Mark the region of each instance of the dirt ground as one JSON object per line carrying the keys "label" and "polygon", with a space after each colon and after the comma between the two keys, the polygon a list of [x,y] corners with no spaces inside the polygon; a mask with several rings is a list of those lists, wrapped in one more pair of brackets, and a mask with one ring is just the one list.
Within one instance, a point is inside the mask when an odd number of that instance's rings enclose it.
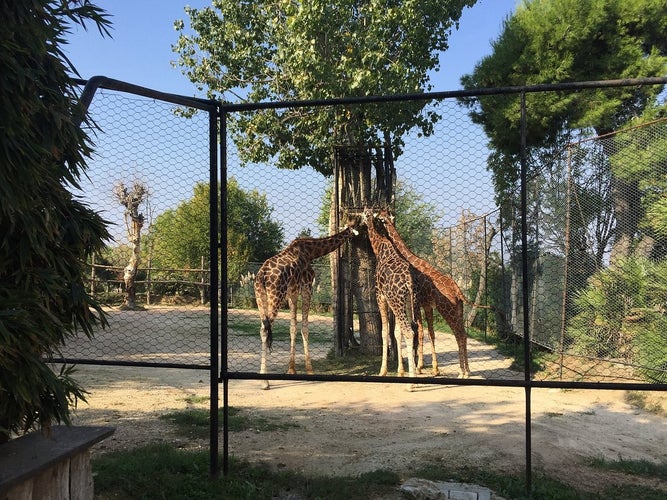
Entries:
{"label": "dirt ground", "polygon": [[[231,381],[229,385],[229,404],[252,416],[264,417],[286,425],[275,431],[252,430],[230,433],[229,443],[231,455],[257,462],[265,462],[277,469],[285,468],[313,475],[353,475],[378,469],[391,469],[407,478],[426,463],[440,462],[448,466],[471,466],[502,470],[524,471],[526,454],[525,390],[512,388],[441,385],[417,385],[411,393],[401,384],[389,384],[274,381],[270,391],[260,390],[260,381]],[[596,457],[648,460],[654,462],[667,462],[667,418],[629,405],[625,391],[533,389],[531,395],[532,470],[540,471],[594,491],[613,482],[628,482],[622,475],[588,467],[585,460]],[[184,448],[208,447],[207,441],[189,441],[177,436],[169,423],[158,418],[161,414],[190,407],[207,408],[209,391],[209,375],[207,371],[158,368],[143,368],[79,365],[77,378],[89,392],[88,403],[82,403],[75,412],[76,425],[107,425],[116,427],[115,434],[94,448],[95,454],[157,442],[172,442]],[[471,367],[474,377],[484,377],[484,355],[478,355]],[[640,482],[667,491],[666,482],[633,478],[634,483]],[[651,393],[649,397],[666,408],[664,393]],[[498,363],[498,357],[488,361]]]}

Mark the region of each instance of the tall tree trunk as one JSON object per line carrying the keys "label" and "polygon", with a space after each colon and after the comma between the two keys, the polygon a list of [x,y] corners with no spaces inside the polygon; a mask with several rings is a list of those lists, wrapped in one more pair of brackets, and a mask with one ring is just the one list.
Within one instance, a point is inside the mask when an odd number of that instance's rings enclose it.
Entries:
{"label": "tall tree trunk", "polygon": [[122,182],[115,185],[113,190],[118,202],[126,208],[124,214],[129,243],[132,251],[128,265],[124,269],[123,279],[126,287],[124,302],[122,307],[128,309],[137,309],[135,287],[137,271],[140,262],[141,244],[141,232],[144,222],[144,215],[139,212],[139,207],[144,201],[148,195],[148,190],[145,185],[136,181],[130,191]]}
{"label": "tall tree trunk", "polygon": [[143,218],[137,217],[132,217],[130,240],[130,244],[132,248],[132,252],[129,263],[124,269],[125,294],[124,307],[131,309],[137,309],[136,296],[136,277],[140,259],[141,247],[140,243],[141,237],[140,235],[143,224]]}
{"label": "tall tree trunk", "polygon": [[[480,278],[479,279],[479,284],[474,302],[476,304],[481,304],[485,295],[487,282],[487,267],[492,241],[498,231],[492,225],[489,232],[486,236],[486,240],[484,246],[484,257],[483,261],[484,265],[481,266]],[[474,305],[473,305],[467,317],[466,324],[468,327],[472,325],[476,316],[478,308]]]}
{"label": "tall tree trunk", "polygon": [[[379,355],[382,348],[381,323],[375,290],[375,258],[367,238],[354,238],[349,246],[349,258],[344,260],[346,275],[333,281],[349,291],[349,295],[338,294],[334,307],[335,328],[337,341],[336,349],[341,351],[354,340],[350,337],[353,326],[352,318],[355,310],[358,316],[361,349],[364,353]],[[348,215],[368,206],[375,206],[386,203],[393,197],[393,167],[387,154],[380,147],[374,152],[368,147],[339,148],[335,153],[336,191],[336,199],[332,200],[332,210],[330,218],[330,225],[341,220],[346,220]],[[338,274],[344,270],[339,268]]]}
{"label": "tall tree trunk", "polygon": [[610,261],[612,264],[631,255],[634,241],[637,233],[639,221],[641,217],[641,197],[637,181],[627,182],[614,176],[612,183],[614,208],[616,220],[615,237],[611,248]]}

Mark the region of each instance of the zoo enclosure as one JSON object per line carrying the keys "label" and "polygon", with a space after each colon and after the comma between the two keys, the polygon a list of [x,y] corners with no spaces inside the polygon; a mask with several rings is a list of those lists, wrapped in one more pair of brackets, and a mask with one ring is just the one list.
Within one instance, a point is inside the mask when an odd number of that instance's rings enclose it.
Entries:
{"label": "zoo enclosure", "polygon": [[[570,308],[564,290],[583,275],[573,274],[572,264],[583,260],[571,255],[568,245],[554,243],[555,227],[565,236],[570,211],[547,212],[539,202],[546,186],[552,185],[556,200],[570,199],[559,206],[576,206],[567,151],[582,150],[577,140],[539,164],[523,156],[517,169],[521,174],[512,204],[498,207],[486,162],[489,152],[480,129],[465,124],[465,111],[454,101],[463,96],[486,95],[495,99],[520,98],[524,107],[527,95],[549,92],[584,92],[599,88],[665,84],[665,79],[581,83],[560,85],[324,101],[233,106],[167,95],[106,79],[92,81],[107,89],[96,96],[91,112],[99,125],[97,155],[88,171],[92,186],[85,187],[91,206],[121,221],[120,213],[108,196],[114,176],[151,181],[156,215],[177,208],[192,195],[193,182],[209,182],[211,191],[225,190],[228,178],[236,178],[244,189],[264,192],[283,225],[287,242],[306,226],[312,227],[328,183],[320,175],[308,169],[275,172],[271,165],[250,164],[242,168],[225,126],[230,114],[294,107],[311,111],[326,107],[364,107],[380,103],[426,101],[444,116],[429,138],[413,134],[407,138],[405,151],[393,159],[399,187],[425,205],[432,220],[427,238],[413,240],[417,251],[434,259],[443,271],[457,278],[467,296],[474,298],[479,287],[480,257],[488,258],[487,297],[494,296],[509,318],[515,335],[499,341],[516,341],[515,354],[525,360],[524,369],[514,369],[508,356],[478,344],[471,345],[470,354],[474,379],[457,380],[453,369],[456,348],[443,325],[436,341],[443,376],[419,378],[423,383],[525,387],[527,395],[527,469],[530,473],[530,388],[537,387],[665,390],[665,384],[646,381],[641,372],[664,373],[662,365],[633,367],[622,355],[596,357],[572,351],[563,334],[563,305]],[[256,357],[259,347],[256,312],[219,307],[217,294],[211,294],[208,308],[202,309],[168,310],[168,321],[186,333],[181,344],[156,350],[156,331],[164,327],[165,316],[155,314],[155,330],[137,332],[131,315],[112,310],[112,323],[144,341],[130,352],[120,336],[109,337],[101,334],[79,345],[65,346],[62,361],[89,363],[204,369],[211,371],[211,462],[217,464],[217,383],[223,382],[223,410],[228,408],[228,381],[239,379],[356,381],[405,383],[405,379],[335,372],[284,376],[286,353],[284,341],[276,343],[271,373],[260,377]],[[332,318],[326,315],[311,325],[311,351],[322,360],[336,344],[332,334]],[[210,239],[210,255],[221,255],[221,262],[227,262],[227,219],[217,220],[216,196],[210,197],[210,232],[221,236]],[[561,354],[559,371],[533,372],[531,343]],[[217,270],[217,258],[210,261],[212,290],[232,281],[225,266]],[[187,120],[174,112],[174,104],[207,111]],[[470,251],[485,239],[491,225],[498,231],[487,252]],[[221,124],[220,172],[215,144],[218,118]],[[581,374],[591,361],[598,365],[595,376]],[[223,436],[225,469],[228,449],[227,428]],[[221,302],[226,304],[229,287],[221,286]],[[485,370],[481,359],[490,358],[497,363]],[[190,164],[182,159],[196,157],[203,150],[205,155]],[[222,359],[218,370],[218,340]],[[488,335],[493,338],[495,326],[491,325]],[[184,354],[194,361],[182,363]],[[122,230],[115,234],[120,241],[124,236]],[[658,145],[665,136],[657,134]],[[201,317],[206,331],[202,337]],[[223,215],[226,207],[222,196]]]}
{"label": "zoo enclosure", "polygon": [[[145,183],[148,188],[141,216],[150,224],[153,217],[172,208],[191,191],[197,183],[206,183],[215,192],[218,188],[218,104],[214,101],[164,93],[100,76],[79,82],[83,87],[80,100],[92,120],[87,132],[94,143],[95,153],[88,163],[87,180],[81,183],[81,189],[73,194],[81,198],[108,221],[113,239],[108,246],[125,254],[130,250],[127,232],[123,230],[123,211],[112,193],[119,184]],[[53,362],[98,365],[133,366],[151,368],[173,368],[208,371],[209,375],[210,399],[210,468],[212,476],[218,474],[219,342],[219,311],[217,294],[210,295],[206,308],[193,308],[193,314],[185,315],[182,308],[129,311],[119,311],[109,305],[95,287],[96,274],[93,260],[90,285],[95,296],[106,309],[109,326],[96,332],[94,337],[88,338],[81,334],[61,349],[60,356]],[[212,196],[207,207],[207,255],[217,255],[219,238],[208,236],[218,232],[218,197]],[[177,345],[161,346],[155,339],[159,330],[182,331]],[[219,281],[219,267],[217,258],[205,263],[210,271],[209,285],[217,289]],[[192,119],[187,119],[180,113],[193,113]]]}

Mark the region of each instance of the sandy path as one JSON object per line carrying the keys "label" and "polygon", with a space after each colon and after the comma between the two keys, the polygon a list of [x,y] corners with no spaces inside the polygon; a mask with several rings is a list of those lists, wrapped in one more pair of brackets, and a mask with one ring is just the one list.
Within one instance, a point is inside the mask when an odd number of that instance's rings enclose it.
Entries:
{"label": "sandy path", "polygon": [[[232,455],[310,474],[351,475],[386,467],[407,476],[426,461],[521,471],[525,468],[525,393],[523,389],[496,387],[418,385],[411,393],[403,385],[391,384],[274,381],[270,391],[260,390],[260,381],[230,381],[229,404],[245,412],[294,426],[271,432],[246,431],[229,434]],[[667,418],[637,409],[626,402],[624,391],[559,390],[536,389],[532,390],[532,467],[594,490],[597,486],[620,480],[619,476],[586,467],[585,459],[599,456],[614,460],[621,458],[667,462]],[[79,365],[78,379],[89,392],[88,403],[79,404],[74,423],[117,426],[115,435],[97,446],[94,453],[133,447],[152,442],[169,441],[188,448],[208,446],[208,442],[187,441],[175,434],[168,423],[157,418],[166,412],[194,406],[205,408],[208,402],[191,404],[192,396],[207,398],[209,375],[207,371],[158,368],[143,368]],[[518,375],[509,369],[509,361],[488,347],[471,341],[471,367],[476,378],[512,378]],[[451,334],[437,339],[442,372],[453,376],[456,371],[454,344]],[[239,348],[234,362],[243,363],[242,368],[257,370],[257,338],[246,336],[247,348]],[[168,343],[170,335],[183,336],[183,327],[171,329],[161,323],[160,340]],[[286,353],[277,348],[272,361],[275,371],[286,368]],[[177,349],[178,359],[187,358],[187,348]],[[653,394],[666,408],[663,394]],[[153,348],[158,355],[170,349]],[[667,494],[667,484],[658,484]],[[201,358],[199,346],[195,358]]]}

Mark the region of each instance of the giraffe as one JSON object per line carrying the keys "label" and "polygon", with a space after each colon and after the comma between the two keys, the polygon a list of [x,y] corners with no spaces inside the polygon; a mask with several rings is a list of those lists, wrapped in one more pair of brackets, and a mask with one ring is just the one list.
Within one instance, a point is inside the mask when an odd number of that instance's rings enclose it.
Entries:
{"label": "giraffe", "polygon": [[[407,347],[409,376],[414,378],[416,371],[413,347],[417,328],[414,321],[421,321],[414,289],[414,278],[409,263],[399,255],[389,239],[379,233],[375,227],[373,220],[374,216],[372,211],[366,207],[363,214],[363,220],[367,226],[370,243],[376,258],[376,290],[382,325],[382,337],[383,343],[382,364],[378,375],[383,376],[388,372],[389,325],[388,306],[392,310],[400,327],[401,334],[405,338]],[[402,347],[402,340],[399,335],[396,342],[398,357],[397,375],[402,377],[405,373],[403,364]]]}
{"label": "giraffe", "polygon": [[[301,295],[302,307],[301,333],[304,345],[305,367],[307,374],[313,373],[308,344],[308,318],[313,282],[315,274],[311,264],[314,259],[321,257],[335,250],[359,232],[354,227],[354,220],[350,219],[345,229],[331,236],[320,238],[296,238],[286,248],[263,263],[255,278],[254,287],[261,323],[260,329],[261,349],[260,374],[266,373],[266,356],[272,345],[272,326],[281,305],[287,299],[290,311],[290,354],[287,374],[295,374],[295,346],[297,326],[297,307],[299,294]],[[268,390],[270,385],[267,379],[262,387]]]}
{"label": "giraffe", "polygon": [[[393,218],[385,208],[379,212],[379,219],[383,222],[389,237],[401,256],[406,259],[416,272],[416,280],[419,286],[417,299],[420,306],[424,308],[432,350],[432,371],[434,375],[438,375],[438,368],[434,340],[435,335],[433,325],[433,307],[435,307],[451,328],[457,342],[459,362],[459,378],[468,378],[470,374],[467,351],[467,335],[464,324],[463,302],[471,303],[464,295],[455,281],[449,276],[442,273],[429,263],[411,252],[400,236],[393,223]],[[418,332],[419,338],[419,368],[423,367],[423,329],[420,323]]]}

